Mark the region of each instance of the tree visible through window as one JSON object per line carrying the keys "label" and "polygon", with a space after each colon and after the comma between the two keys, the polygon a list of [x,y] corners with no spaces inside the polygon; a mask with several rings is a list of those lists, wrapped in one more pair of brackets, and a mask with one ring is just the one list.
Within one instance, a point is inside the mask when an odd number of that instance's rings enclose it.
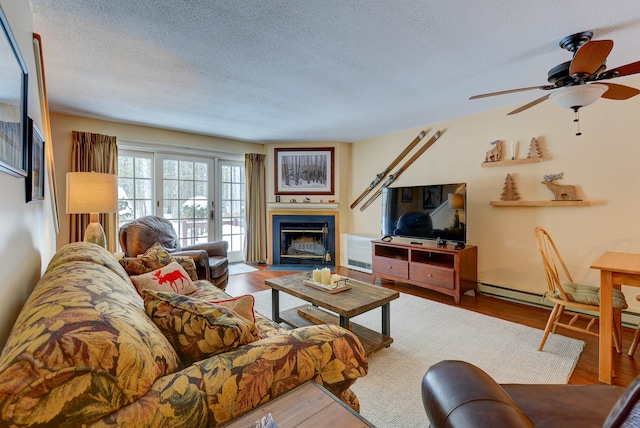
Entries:
{"label": "tree visible through window", "polygon": [[243,252],[245,235],[246,195],[245,174],[244,165],[238,164],[224,163],[221,167],[222,177],[221,181],[222,191],[221,205],[222,217],[222,238],[228,242],[230,252]]}
{"label": "tree visible through window", "polygon": [[162,160],[162,206],[163,216],[173,224],[182,246],[210,241],[209,218],[210,205],[209,179],[210,175],[211,161],[181,157],[179,158],[167,158]]}
{"label": "tree visible through window", "polygon": [[120,225],[140,217],[153,214],[153,159],[152,154],[123,151],[120,151],[118,158],[118,219]]}
{"label": "tree visible through window", "polygon": [[200,154],[189,155],[168,150],[148,151],[146,147],[142,150],[121,148],[118,155],[119,211],[119,225],[147,215],[155,215],[163,217],[171,222],[182,246],[223,239],[229,243],[229,261],[242,261],[245,235],[245,201],[246,197],[244,163],[236,156],[232,158],[222,158]]}

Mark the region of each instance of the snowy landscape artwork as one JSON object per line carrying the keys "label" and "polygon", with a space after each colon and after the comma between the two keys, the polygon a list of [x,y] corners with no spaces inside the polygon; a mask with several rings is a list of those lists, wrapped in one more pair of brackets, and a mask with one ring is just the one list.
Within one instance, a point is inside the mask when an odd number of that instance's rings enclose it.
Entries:
{"label": "snowy landscape artwork", "polygon": [[275,148],[274,152],[275,156],[275,195],[334,195],[334,148],[284,149]]}

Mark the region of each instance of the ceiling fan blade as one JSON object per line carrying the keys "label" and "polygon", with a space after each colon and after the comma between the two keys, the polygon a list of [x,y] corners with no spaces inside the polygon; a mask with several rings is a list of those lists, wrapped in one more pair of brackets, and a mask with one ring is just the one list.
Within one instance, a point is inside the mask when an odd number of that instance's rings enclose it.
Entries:
{"label": "ceiling fan blade", "polygon": [[600,40],[598,41],[591,41],[586,43],[578,49],[571,63],[569,71],[570,76],[574,76],[576,74],[590,76],[596,72],[606,60],[613,47],[613,40]]}
{"label": "ceiling fan blade", "polygon": [[544,89],[547,87],[543,86],[531,86],[533,87],[528,87],[508,90],[495,92],[476,95],[470,97],[469,100],[477,99],[482,98],[513,93],[531,90],[538,89]]}
{"label": "ceiling fan blade", "polygon": [[609,70],[603,74],[609,77],[604,78],[609,78],[620,77],[640,73],[640,61],[632,63]]}
{"label": "ceiling fan blade", "polygon": [[508,115],[511,115],[519,113],[536,105],[544,101],[548,98],[549,98],[550,93],[545,95],[531,102],[520,107],[519,108],[508,113]]}
{"label": "ceiling fan blade", "polygon": [[637,95],[640,94],[640,90],[635,88],[623,85],[611,83],[602,83],[610,87],[602,96],[602,98],[610,99],[615,100],[625,100]]}

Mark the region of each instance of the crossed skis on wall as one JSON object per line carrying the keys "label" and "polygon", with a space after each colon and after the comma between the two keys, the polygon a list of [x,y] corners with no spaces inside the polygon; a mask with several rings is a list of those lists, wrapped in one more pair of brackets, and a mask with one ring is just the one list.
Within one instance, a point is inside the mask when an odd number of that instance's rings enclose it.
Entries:
{"label": "crossed skis on wall", "polygon": [[374,189],[386,178],[387,178],[378,190],[360,207],[360,211],[364,211],[372,202],[380,196],[382,192],[382,188],[387,188],[416,160],[430,147],[434,144],[441,134],[439,130],[425,143],[417,150],[415,154],[397,169],[394,173],[389,175],[393,168],[399,164],[405,156],[419,144],[426,137],[426,131],[422,130],[418,135],[393,161],[385,170],[375,176],[375,178],[356,200],[351,204],[350,208],[353,209]]}

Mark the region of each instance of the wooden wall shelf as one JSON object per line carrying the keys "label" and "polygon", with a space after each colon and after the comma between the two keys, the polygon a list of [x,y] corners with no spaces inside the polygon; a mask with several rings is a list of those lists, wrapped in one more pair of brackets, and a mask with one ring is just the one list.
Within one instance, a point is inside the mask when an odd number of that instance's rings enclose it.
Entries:
{"label": "wooden wall shelf", "polygon": [[503,201],[490,201],[491,206],[502,207],[556,207],[579,206],[591,206],[593,202],[584,200],[578,201],[557,201],[553,200],[543,201],[524,201],[520,200],[514,201]]}
{"label": "wooden wall shelf", "polygon": [[537,158],[526,158],[510,160],[510,159],[500,161],[488,162],[483,162],[480,167],[488,167],[501,166],[512,165],[532,163],[537,163],[542,162],[542,157]]}

